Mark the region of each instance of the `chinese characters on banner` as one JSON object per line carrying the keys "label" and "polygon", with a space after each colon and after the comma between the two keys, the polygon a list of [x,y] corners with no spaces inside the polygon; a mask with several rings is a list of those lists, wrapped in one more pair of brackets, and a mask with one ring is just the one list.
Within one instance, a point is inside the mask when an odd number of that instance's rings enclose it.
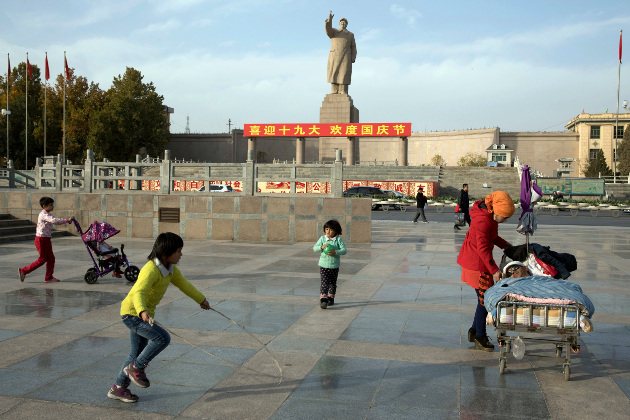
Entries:
{"label": "chinese characters on banner", "polygon": [[[173,181],[173,191],[196,191],[205,185],[205,181]],[[242,192],[243,190],[242,181],[210,181],[209,184],[217,184],[230,185],[235,192]],[[149,190],[156,191],[160,190],[160,180],[142,180],[142,190]]]}
{"label": "chinese characters on banner", "polygon": [[314,123],[310,124],[245,124],[243,137],[356,137],[407,137],[411,135],[411,123],[345,123],[331,124]]}
{"label": "chinese characters on banner", "polygon": [[[406,195],[415,196],[417,192],[418,187],[422,187],[426,197],[435,197],[439,195],[439,183],[433,182],[393,181],[348,180],[343,182],[343,190],[356,186],[370,186],[379,188],[383,190],[391,190],[400,192]],[[331,184],[328,182],[296,182],[296,193],[319,194],[331,194]],[[257,191],[260,193],[290,193],[291,189],[291,182],[257,182]],[[205,181],[173,181],[173,191],[195,191],[205,185]],[[210,184],[223,184],[232,186],[234,192],[243,192],[243,187],[242,182],[238,181],[211,181]],[[141,189],[157,191],[160,189],[160,180],[143,180]],[[120,188],[125,188],[123,183]]]}
{"label": "chinese characters on banner", "polygon": [[[296,182],[296,193],[323,194],[329,194],[331,191],[330,183],[324,182]],[[290,193],[291,182],[257,182],[257,189],[259,193]]]}

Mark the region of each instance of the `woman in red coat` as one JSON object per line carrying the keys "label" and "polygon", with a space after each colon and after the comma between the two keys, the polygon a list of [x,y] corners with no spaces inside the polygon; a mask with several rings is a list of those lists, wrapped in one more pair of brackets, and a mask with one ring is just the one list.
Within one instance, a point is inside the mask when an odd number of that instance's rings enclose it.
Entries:
{"label": "woman in red coat", "polygon": [[492,252],[495,245],[502,249],[512,246],[498,235],[498,224],[505,221],[514,214],[515,208],[513,201],[509,195],[502,191],[495,191],[483,200],[475,202],[470,213],[471,223],[458,257],[457,262],[462,268],[462,281],[466,283],[475,289],[478,297],[477,307],[472,327],[468,330],[468,340],[475,343],[475,348],[487,351],[493,351],[494,347],[490,342],[486,334],[486,318],[487,312],[484,306],[483,298],[486,290],[490,288],[494,283],[500,279],[500,271],[492,256]]}

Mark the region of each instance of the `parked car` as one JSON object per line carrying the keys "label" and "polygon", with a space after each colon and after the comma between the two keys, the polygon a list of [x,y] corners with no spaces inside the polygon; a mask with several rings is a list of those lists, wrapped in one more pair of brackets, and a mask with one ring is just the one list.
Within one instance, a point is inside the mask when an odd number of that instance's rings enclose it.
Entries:
{"label": "parked car", "polygon": [[[233,190],[231,186],[230,185],[220,184],[209,184],[209,192],[233,192]],[[201,187],[196,191],[202,192],[206,192],[206,187],[205,185]]]}
{"label": "parked car", "polygon": [[[383,199],[385,199],[387,195],[381,189],[376,187],[362,186],[352,187],[343,192],[343,196],[358,195],[383,196]],[[379,210],[382,206],[373,202],[372,206],[372,210]]]}
{"label": "parked car", "polygon": [[381,189],[376,187],[362,186],[358,186],[356,187],[352,187],[343,192],[343,196],[358,195],[380,195],[384,196],[386,195]]}
{"label": "parked car", "polygon": [[383,192],[387,195],[392,196],[397,199],[400,199],[406,197],[406,195],[400,192],[392,190],[384,190]]}

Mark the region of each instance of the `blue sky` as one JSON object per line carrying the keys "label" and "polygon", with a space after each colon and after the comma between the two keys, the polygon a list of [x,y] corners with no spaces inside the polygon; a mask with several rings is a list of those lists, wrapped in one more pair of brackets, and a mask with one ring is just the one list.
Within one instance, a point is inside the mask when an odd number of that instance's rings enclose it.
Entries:
{"label": "blue sky", "polygon": [[[107,89],[127,65],[141,71],[174,110],[171,132],[183,132],[189,115],[191,132],[226,132],[228,118],[240,129],[244,123],[318,123],[320,103],[331,88],[326,82],[326,65],[330,42],[324,31],[324,21],[332,9],[335,23],[342,17],[349,19],[348,29],[355,34],[358,52],[349,93],[360,112],[361,122],[411,122],[413,131],[441,131],[500,126],[502,131],[564,131],[564,124],[582,111],[596,113],[616,111],[619,29],[629,29],[625,36],[630,37],[630,12],[625,1],[594,2],[590,1],[395,1],[377,0],[349,1],[265,0],[58,0],[5,1],[0,12],[0,54],[10,53],[13,66],[24,59],[28,50],[30,62],[44,68],[44,51],[48,52],[51,73],[60,74],[63,68],[63,51],[67,51],[68,63],[77,73]],[[621,67],[621,100],[630,98],[630,61]],[[630,60],[630,49],[623,55]]]}

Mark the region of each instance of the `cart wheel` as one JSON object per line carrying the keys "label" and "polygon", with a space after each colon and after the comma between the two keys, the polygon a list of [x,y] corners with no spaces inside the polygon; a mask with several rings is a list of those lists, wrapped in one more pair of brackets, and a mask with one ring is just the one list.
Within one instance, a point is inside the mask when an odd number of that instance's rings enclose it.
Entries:
{"label": "cart wheel", "polygon": [[135,266],[128,266],[125,271],[124,274],[126,279],[130,282],[134,282],[137,280],[140,270]]}
{"label": "cart wheel", "polygon": [[500,359],[500,373],[501,375],[505,373],[504,372],[506,367],[506,359],[502,359],[504,358]]}
{"label": "cart wheel", "polygon": [[89,284],[93,284],[97,282],[98,278],[97,270],[95,268],[92,268],[88,269],[84,277],[85,282]]}
{"label": "cart wheel", "polygon": [[580,346],[578,345],[571,345],[571,351],[576,354],[580,352]]}
{"label": "cart wheel", "polygon": [[569,381],[570,377],[570,365],[565,365],[563,369],[564,376],[566,381]]}
{"label": "cart wheel", "polygon": [[562,356],[562,352],[563,350],[562,346],[556,346],[556,357],[560,357]]}

